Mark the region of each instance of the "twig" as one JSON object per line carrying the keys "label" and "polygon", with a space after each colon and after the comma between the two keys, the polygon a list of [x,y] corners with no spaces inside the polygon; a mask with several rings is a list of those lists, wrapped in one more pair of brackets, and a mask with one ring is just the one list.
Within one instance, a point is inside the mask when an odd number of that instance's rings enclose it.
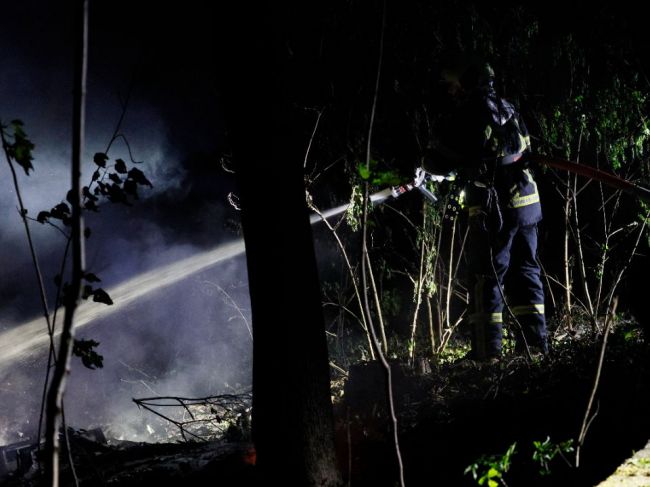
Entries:
{"label": "twig", "polygon": [[332,361],[330,359],[329,364],[330,366],[346,377],[348,377],[348,372],[341,367],[336,364]]}
{"label": "twig", "polygon": [[327,166],[320,172],[312,177],[310,176],[310,183],[312,183],[316,182],[319,178],[336,164],[341,161],[345,160],[346,159],[342,156],[341,156]]}
{"label": "twig", "polygon": [[[577,296],[571,288],[569,291],[571,296],[583,309],[587,310],[587,307],[581,299]],[[547,279],[552,282],[559,286],[561,288],[565,290],[567,289],[565,285],[556,278],[551,275],[547,275]]]}
{"label": "twig", "polygon": [[[61,303],[61,298],[63,278],[69,252],[71,246],[72,236],[65,233],[55,225],[48,221],[48,223],[55,227],[65,235],[67,240],[60,267],[59,275],[61,280],[56,289],[55,303],[51,327],[48,331],[50,335],[50,347],[41,403],[41,409],[39,418],[38,435],[40,439],[45,403],[46,393],[49,381],[49,377],[50,371],[56,361],[56,355],[53,341],[53,337],[57,321],[57,316]],[[108,154],[112,145],[117,139],[122,138],[128,150],[130,161],[137,164],[143,161],[135,161],[132,154],[130,145],[126,137],[119,132],[125,116],[135,80],[135,71],[128,89],[126,98],[122,103],[122,109],[119,119],[115,126],[113,134],[108,143],[104,153]],[[64,419],[62,425],[65,433],[67,436],[67,430]],[[102,180],[106,176],[106,172],[103,173]],[[83,201],[87,200],[84,195]],[[39,442],[39,452],[40,450],[40,440]]]}
{"label": "twig", "polygon": [[366,264],[366,269],[367,273],[370,278],[370,282],[373,293],[372,292],[373,296],[377,313],[377,317],[379,321],[380,334],[384,353],[388,353],[388,344],[386,334],[385,327],[379,294],[374,275],[372,264],[369,257],[369,255],[366,251],[365,256],[367,261]]}
{"label": "twig", "polygon": [[[46,424],[46,453],[48,457],[46,464],[46,481],[54,487],[59,486],[59,447],[58,434],[66,376],[68,372],[74,338],[73,317],[80,297],[84,265],[83,221],[81,213],[81,190],[79,178],[81,173],[81,159],[84,148],[85,101],[87,62],[87,54],[88,0],[78,0],[75,11],[77,18],[77,34],[75,50],[75,79],[73,121],[72,190],[71,204],[72,208],[72,231],[73,265],[70,292],[66,305],[65,317],[60,342],[59,359],[55,368],[49,391]],[[79,483],[75,475],[75,484]]]}
{"label": "twig", "polygon": [[454,244],[456,228],[456,220],[454,219],[452,223],[452,228],[451,232],[449,250],[448,273],[447,287],[445,295],[445,316],[447,324],[448,328],[450,324],[450,305],[452,292],[453,272],[452,273],[453,266]]}
{"label": "twig", "polygon": [[573,328],[571,312],[572,305],[571,300],[572,293],[570,260],[569,251],[569,241],[571,233],[570,228],[571,197],[570,192],[571,189],[570,184],[571,173],[567,173],[567,178],[565,202],[564,210],[565,216],[564,253],[563,258],[565,286],[565,312],[567,323],[567,327],[570,332]]}
{"label": "twig", "polygon": [[[596,415],[590,418],[592,406],[598,389],[603,366],[605,353],[607,345],[608,338],[613,320],[608,317],[603,334],[603,339],[600,351],[598,364],[595,377],[594,382],[583,419],[576,449],[576,467],[580,467],[580,454],[589,427]],[[610,316],[614,315],[618,302],[617,300],[613,300]]]}
{"label": "twig", "polygon": [[549,291],[554,309],[556,309],[557,305],[554,293],[551,286],[550,285],[550,280],[548,274],[545,269],[545,268],[542,263],[538,256],[536,256],[536,260],[541,269],[545,279],[546,280],[547,288]]}
{"label": "twig", "polygon": [[[140,164],[144,161],[136,161],[133,156],[130,144],[127,138],[122,134],[115,134],[111,139],[104,154],[108,154],[109,150],[115,140],[122,139],[127,148],[129,155],[130,162],[136,164]],[[119,128],[121,124],[123,118],[126,112],[126,106],[122,113],[120,120],[118,121],[117,128]]]}
{"label": "twig", "polygon": [[[410,366],[414,367],[415,341],[415,337],[419,312],[422,301],[422,295],[425,267],[426,246],[425,239],[421,239],[420,259],[419,272],[417,281],[415,283],[415,288],[416,306],[413,315],[409,348],[409,358]],[[427,215],[425,210],[423,213],[423,225],[422,232],[426,232],[426,227]]]}
{"label": "twig", "polygon": [[202,283],[211,285],[217,288],[230,302],[242,319],[249,333],[251,340],[253,339],[252,329],[246,317],[237,303],[233,299],[222,287],[215,283],[206,280]]}
{"label": "twig", "polygon": [[128,380],[120,378],[120,381],[129,384],[141,384],[153,394],[157,394],[157,393],[147,382],[142,379],[136,380]]}
{"label": "twig", "polygon": [[363,314],[361,317],[359,316],[346,306],[342,304],[333,302],[325,302],[324,301],[323,306],[333,306],[341,309],[352,316],[354,318],[359,322],[364,330],[367,331],[363,321]]}
{"label": "twig", "polygon": [[358,304],[361,311],[361,318],[360,322],[366,334],[369,346],[369,351],[372,359],[375,360],[375,355],[374,348],[369,330],[367,321],[362,301],[361,295],[356,278],[346,250],[337,232],[314,204],[308,192],[307,193],[307,199],[308,205],[313,211],[319,215],[334,237],[344,258],[348,272],[350,276]]}
{"label": "twig", "polygon": [[348,407],[346,411],[346,427],[348,451],[348,455],[347,459],[348,463],[348,484],[347,482],[348,487],[351,487],[352,467],[352,442],[351,438],[350,415],[350,408]]}
{"label": "twig", "polygon": [[[246,414],[252,401],[252,395],[249,391],[241,394],[227,394],[197,398],[192,398],[173,396],[166,396],[132,399],[137,406],[151,412],[161,418],[175,425],[184,441],[188,441],[187,434],[201,441],[207,441],[207,439],[191,431],[188,426],[207,423],[217,426],[225,421],[236,422],[238,417],[242,414]],[[191,420],[177,420],[161,412],[156,408],[180,408],[190,416]],[[208,414],[204,411],[192,412],[192,408],[209,408],[209,414],[207,418],[196,416],[199,414],[203,415]]]}
{"label": "twig", "polygon": [[387,203],[384,203],[382,208],[386,208],[391,210],[396,213],[404,219],[413,229],[417,229],[416,225],[402,212],[396,209],[391,205]]}
{"label": "twig", "polygon": [[41,428],[44,409],[45,399],[52,357],[56,360],[54,340],[54,323],[50,320],[49,309],[42,274],[31,235],[27,215],[27,211],[24,206],[20,189],[15,169],[8,150],[8,144],[5,138],[4,132],[0,125],[0,135],[5,156],[10,168],[19,205],[19,213],[22,219],[24,225],[32,260],[36,275],[43,314],[46,322],[48,334],[50,342],[50,352],[42,396],[37,437],[37,447],[40,453]]}
{"label": "twig", "polygon": [[[400,487],[404,487],[404,471],[401,453],[399,445],[398,427],[392,388],[392,377],[391,368],[379,346],[371,314],[368,294],[367,279],[367,265],[369,258],[367,243],[367,232],[369,197],[369,184],[366,180],[364,187],[364,193],[362,219],[362,256],[361,260],[362,270],[362,285],[365,309],[367,314],[368,326],[372,334],[377,354],[386,372],[388,401],[392,422],[392,426],[395,450],[399,468]],[[366,151],[366,169],[370,171],[371,141],[378,95],[381,70],[383,57],[384,39],[386,20],[386,1],[384,0],[383,6],[379,56],[373,101],[370,118]]]}
{"label": "twig", "polygon": [[592,300],[590,295],[585,266],[584,262],[584,258],[580,227],[579,223],[576,186],[577,184],[577,176],[574,180],[574,187],[572,195],[574,213],[575,229],[574,238],[575,236],[579,257],[579,267],[586,303],[589,307],[585,309],[590,315],[594,328],[596,325],[596,318]]}
{"label": "twig", "polygon": [[142,375],[148,379],[155,379],[143,371],[128,364],[121,360],[118,360],[118,364],[119,363],[128,369],[137,372]]}
{"label": "twig", "polygon": [[317,113],[317,117],[311,136],[309,140],[304,159],[304,163],[303,167],[306,171],[307,166],[308,158],[315,135],[317,131],[320,120],[324,110],[323,109],[319,110],[315,110]]}
{"label": "twig", "polygon": [[[51,226],[61,233],[66,239],[70,237],[69,236],[62,228],[48,220],[45,223]],[[38,222],[38,220],[34,218],[25,216],[26,219],[33,222]],[[17,210],[20,212],[21,214],[21,210]]]}

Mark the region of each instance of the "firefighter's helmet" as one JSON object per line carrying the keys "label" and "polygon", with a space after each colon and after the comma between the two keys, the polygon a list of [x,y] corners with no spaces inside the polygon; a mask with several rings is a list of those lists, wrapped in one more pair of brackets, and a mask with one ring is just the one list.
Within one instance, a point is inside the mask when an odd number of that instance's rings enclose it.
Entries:
{"label": "firefighter's helmet", "polygon": [[484,88],[489,86],[493,83],[495,76],[494,70],[489,62],[477,62],[469,65],[463,72],[459,78],[461,85],[466,89]]}

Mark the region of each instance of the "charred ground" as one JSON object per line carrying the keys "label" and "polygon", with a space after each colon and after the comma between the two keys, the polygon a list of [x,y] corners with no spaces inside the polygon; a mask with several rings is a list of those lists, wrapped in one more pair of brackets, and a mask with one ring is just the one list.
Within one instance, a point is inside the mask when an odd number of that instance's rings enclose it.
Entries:
{"label": "charred ground", "polygon": [[[397,404],[401,449],[407,485],[477,485],[465,469],[483,456],[501,455],[516,441],[517,447],[504,478],[509,486],[593,486],[611,474],[622,461],[647,443],[650,427],[647,410],[650,399],[650,347],[637,332],[622,325],[611,335],[596,401],[595,413],[581,455],[581,468],[574,468],[575,453],[565,453],[566,462],[556,455],[548,464],[550,474],[542,475],[540,463],[533,460],[533,442],[549,439],[556,444],[577,436],[593,384],[601,342],[597,336],[567,337],[557,344],[547,358],[530,362],[523,357],[507,356],[500,363],[487,365],[468,361],[443,364],[419,364],[416,369],[393,360],[394,396]],[[166,444],[148,444],[110,440],[104,443],[80,434],[72,434],[72,448],[81,485],[103,485],[126,486],[189,482],[194,485],[255,485],[255,454],[247,431],[233,430],[219,440]],[[333,393],[335,404],[337,447],[341,469],[351,485],[394,486],[397,478],[396,455],[387,413],[384,370],[375,361],[352,365],[347,376],[333,370]],[[30,486],[41,485],[33,467],[27,475],[15,475],[5,481],[8,486]],[[68,467],[64,466],[64,485],[72,485]]]}

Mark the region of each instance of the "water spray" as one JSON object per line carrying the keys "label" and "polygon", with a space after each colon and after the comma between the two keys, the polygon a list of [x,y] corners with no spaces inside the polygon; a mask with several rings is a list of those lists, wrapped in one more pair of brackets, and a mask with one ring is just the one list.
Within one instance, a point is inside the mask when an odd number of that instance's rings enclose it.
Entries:
{"label": "water spray", "polygon": [[[119,310],[123,310],[133,302],[144,296],[172,285],[194,274],[242,254],[245,250],[243,238],[164,266],[143,273],[107,290],[115,304],[111,306],[103,306],[93,302],[84,302],[75,312],[75,327],[81,327],[100,319],[107,317]],[[26,359],[48,346],[49,340],[42,316],[15,327],[0,334],[0,371],[15,363]],[[342,214],[350,205],[345,204],[329,210],[320,215],[311,215],[310,224]],[[391,197],[397,196],[393,188],[387,188],[370,196],[372,204],[381,204]]]}
{"label": "water spray", "polygon": [[[232,258],[244,252],[244,243],[241,239],[231,243],[222,245],[215,248],[141,274],[109,290],[110,295],[115,303],[113,306],[102,306],[92,302],[85,302],[80,306],[75,314],[75,327],[80,327],[124,309],[133,302],[146,295],[169,286],[191,275],[224,261]],[[15,362],[28,357],[38,350],[47,346],[49,342],[43,322],[43,318],[37,318],[5,332],[0,335],[0,370]]]}

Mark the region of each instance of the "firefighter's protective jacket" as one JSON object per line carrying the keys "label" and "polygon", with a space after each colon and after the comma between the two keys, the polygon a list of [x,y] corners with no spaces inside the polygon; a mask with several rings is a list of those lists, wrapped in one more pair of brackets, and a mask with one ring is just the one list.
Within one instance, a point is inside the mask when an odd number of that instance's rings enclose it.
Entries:
{"label": "firefighter's protective jacket", "polygon": [[504,302],[503,296],[504,280],[507,273],[512,276],[512,287],[507,288],[511,311],[521,325],[522,338],[517,335],[517,343],[525,343],[543,351],[547,350],[543,287],[537,258],[537,222],[541,221],[542,214],[537,186],[526,164],[526,153],[530,151],[530,142],[526,126],[514,105],[498,96],[489,83],[485,88],[477,89],[450,112],[450,117],[442,123],[438,132],[440,140],[434,142],[428,161],[458,170],[460,178],[467,182],[466,189],[471,245],[468,261],[470,280],[469,321],[472,325],[472,353],[479,359],[501,355]]}
{"label": "firefighter's protective jacket", "polygon": [[539,194],[532,174],[526,163],[526,153],[530,151],[530,140],[525,123],[513,104],[498,96],[491,85],[476,91],[454,109],[447,119],[443,120],[438,131],[438,139],[432,142],[431,149],[423,161],[424,167],[432,172],[439,171],[441,163],[446,167],[459,169],[469,184],[466,190],[469,213],[485,211],[491,214],[498,209],[500,221],[518,225],[528,225],[540,222],[542,215]]}

